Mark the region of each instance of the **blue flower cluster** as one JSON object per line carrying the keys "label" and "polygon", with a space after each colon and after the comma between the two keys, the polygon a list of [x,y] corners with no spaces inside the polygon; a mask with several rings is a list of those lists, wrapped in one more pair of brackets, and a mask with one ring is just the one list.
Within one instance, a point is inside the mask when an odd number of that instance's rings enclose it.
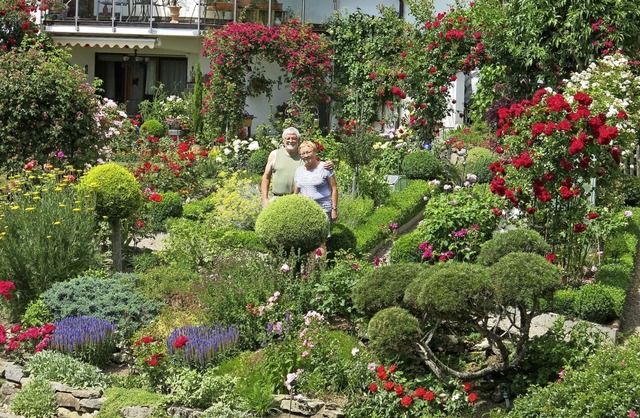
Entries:
{"label": "blue flower cluster", "polygon": [[52,335],[50,342],[50,348],[63,353],[71,354],[85,361],[95,364],[104,363],[114,351],[115,347],[115,340],[116,326],[104,319],[84,316],[77,317],[68,317],[55,323],[56,328]]}
{"label": "blue flower cluster", "polygon": [[[225,327],[219,324],[212,328],[205,325],[195,326],[191,325],[176,328],[168,337],[166,343],[169,354],[180,353],[182,358],[187,362],[195,365],[204,366],[211,362],[215,355],[231,348],[235,346],[239,338],[239,332],[232,326]],[[175,341],[180,336],[188,337],[188,341],[182,348],[175,348]]]}

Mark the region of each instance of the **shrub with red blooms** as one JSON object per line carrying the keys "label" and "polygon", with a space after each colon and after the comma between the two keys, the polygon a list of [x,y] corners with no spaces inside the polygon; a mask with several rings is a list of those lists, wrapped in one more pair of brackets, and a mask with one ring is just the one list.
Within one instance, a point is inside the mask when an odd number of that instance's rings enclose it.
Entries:
{"label": "shrub with red blooms", "polygon": [[[540,231],[554,247],[554,252],[558,257],[558,263],[571,275],[581,274],[582,262],[578,258],[582,253],[583,243],[580,237],[596,219],[588,215],[594,211],[590,207],[590,179],[596,179],[598,190],[604,190],[622,173],[619,167],[621,153],[631,145],[618,140],[618,120],[592,110],[595,106],[592,98],[587,94],[579,91],[567,97],[550,89],[540,89],[531,100],[526,100],[499,110],[499,126],[497,133],[501,155],[501,161],[492,165],[491,170],[494,176],[490,188],[493,193],[505,197],[505,205],[517,208],[530,226]],[[612,204],[601,199],[599,205]],[[499,217],[503,213],[496,209],[494,213]],[[599,192],[598,197],[602,198],[603,194]]]}
{"label": "shrub with red blooms", "polygon": [[302,113],[310,114],[319,101],[327,101],[330,88],[328,82],[331,69],[330,52],[326,40],[312,30],[311,26],[303,24],[295,18],[286,23],[271,27],[253,23],[230,23],[217,30],[208,32],[204,42],[204,54],[211,59],[210,65],[211,69],[209,81],[205,83],[205,97],[203,109],[205,121],[214,137],[222,136],[228,126],[233,135],[237,131],[244,116],[245,101],[250,92],[250,87],[245,79],[247,67],[251,67],[254,72],[261,67],[260,61],[265,60],[277,63],[284,71],[284,79],[291,89],[291,98],[287,107],[288,116],[297,120]]}
{"label": "shrub with red blooms", "polygon": [[472,390],[473,386],[470,382],[466,382],[452,389],[447,389],[435,378],[431,381],[419,385],[415,382],[404,377],[402,372],[393,364],[388,367],[381,365],[376,366],[372,363],[368,368],[374,375],[366,393],[361,397],[353,397],[347,406],[346,412],[347,416],[358,418],[368,418],[372,416],[399,417],[412,417],[439,416],[443,414],[447,416],[471,416],[478,397]]}

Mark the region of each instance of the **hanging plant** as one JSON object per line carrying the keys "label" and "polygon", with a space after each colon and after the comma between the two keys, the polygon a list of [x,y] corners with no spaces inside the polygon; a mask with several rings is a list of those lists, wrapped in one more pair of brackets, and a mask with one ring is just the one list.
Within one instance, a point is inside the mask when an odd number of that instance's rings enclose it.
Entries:
{"label": "hanging plant", "polygon": [[[275,80],[268,79],[264,74],[262,62],[275,62],[284,70],[284,80],[290,87],[292,93],[286,116],[300,128],[307,115],[314,114],[317,103],[330,101],[330,89],[328,82],[331,66],[329,47],[324,38],[313,32],[311,27],[294,19],[287,23],[273,27],[248,22],[244,23],[229,23],[220,29],[208,32],[205,37],[204,54],[211,59],[210,81],[206,84],[204,109],[206,128],[213,137],[218,137],[228,132],[235,133],[240,126],[245,112],[245,103],[248,96],[269,93]],[[252,74],[246,75],[250,68]]]}

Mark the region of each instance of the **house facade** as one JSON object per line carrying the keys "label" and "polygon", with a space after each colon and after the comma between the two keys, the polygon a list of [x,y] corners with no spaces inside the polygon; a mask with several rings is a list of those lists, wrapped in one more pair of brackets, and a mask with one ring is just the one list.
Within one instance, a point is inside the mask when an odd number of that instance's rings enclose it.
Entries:
{"label": "house facade", "polygon": [[[91,82],[96,76],[103,81],[104,96],[125,104],[130,115],[137,113],[139,102],[153,97],[153,87],[162,82],[168,92],[178,94],[188,88],[195,78],[195,70],[198,60],[204,74],[210,70],[207,58],[202,56],[201,41],[206,30],[215,30],[232,21],[251,21],[269,25],[277,25],[293,18],[315,25],[319,30],[335,10],[359,10],[368,14],[378,14],[377,4],[392,6],[405,18],[411,18],[403,0],[231,0],[222,1],[202,0],[66,0],[66,7],[37,16],[44,30],[51,34],[55,43],[69,47],[72,56],[71,63],[85,69]],[[267,123],[271,110],[288,98],[288,86],[276,85],[270,103],[265,96],[248,99],[246,111],[255,116],[254,124]],[[445,0],[436,0],[437,10],[447,10]],[[274,64],[265,68],[276,73],[281,70]],[[458,86],[453,86],[452,95],[460,95]],[[446,125],[457,123],[454,119]]]}

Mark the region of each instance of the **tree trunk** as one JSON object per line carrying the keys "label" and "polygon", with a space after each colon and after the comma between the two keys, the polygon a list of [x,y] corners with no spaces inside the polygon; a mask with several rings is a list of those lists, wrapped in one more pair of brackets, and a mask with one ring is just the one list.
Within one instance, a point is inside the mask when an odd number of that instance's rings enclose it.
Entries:
{"label": "tree trunk", "polygon": [[122,242],[121,219],[115,219],[111,221],[112,231],[112,235],[111,239],[112,243],[112,259],[113,267],[114,271],[118,272],[122,272]]}

